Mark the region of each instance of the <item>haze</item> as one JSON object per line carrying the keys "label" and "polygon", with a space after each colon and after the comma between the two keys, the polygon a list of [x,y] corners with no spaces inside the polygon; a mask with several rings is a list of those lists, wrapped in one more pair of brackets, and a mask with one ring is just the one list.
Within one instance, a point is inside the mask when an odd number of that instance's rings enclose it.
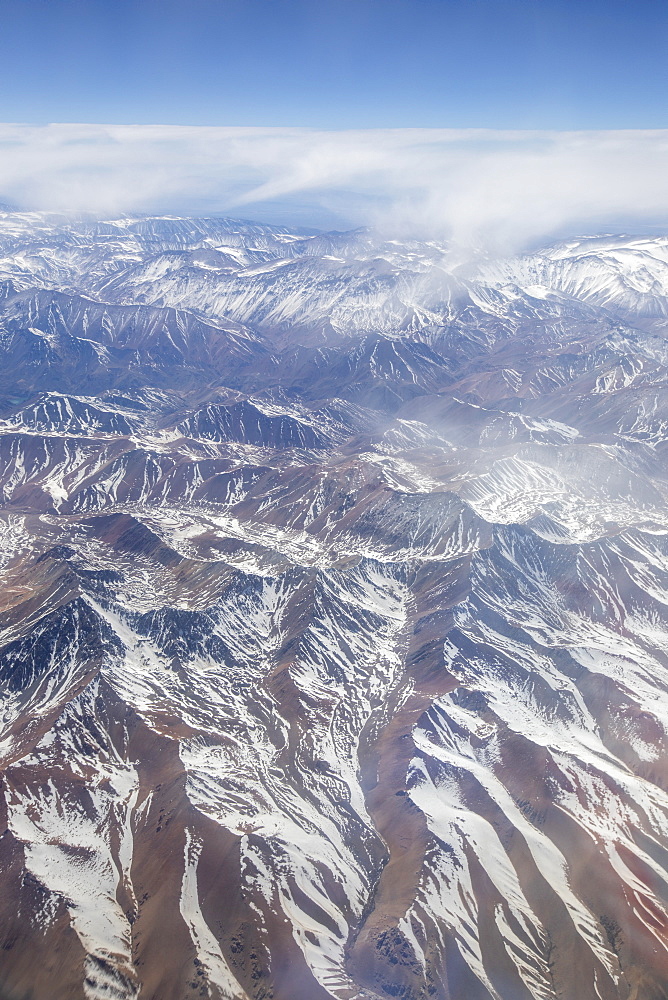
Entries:
{"label": "haze", "polygon": [[40,126],[0,125],[0,197],[20,208],[91,212],[104,215],[130,213],[223,213],[278,222],[296,218],[307,225],[344,228],[370,224],[398,235],[454,240],[457,244],[507,251],[563,231],[598,231],[622,226],[633,229],[665,221],[668,192],[668,130],[573,131],[569,132],[466,129],[383,129],[330,131],[299,128],[254,128],[183,126],[118,126],[85,124]]}

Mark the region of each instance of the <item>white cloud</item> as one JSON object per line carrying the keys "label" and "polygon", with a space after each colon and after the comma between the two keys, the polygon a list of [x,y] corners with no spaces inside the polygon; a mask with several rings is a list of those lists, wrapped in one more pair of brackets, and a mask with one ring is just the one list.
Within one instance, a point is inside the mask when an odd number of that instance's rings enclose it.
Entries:
{"label": "white cloud", "polygon": [[212,211],[262,218],[268,205],[289,208],[307,200],[314,214],[338,213],[353,224],[374,224],[395,232],[452,239],[464,245],[482,243],[506,249],[560,230],[664,223],[668,214],[668,131],[541,132],[419,129],[326,131],[291,128],[236,128],[164,126],[0,125],[0,197],[26,207],[59,210],[83,210],[98,213]]}

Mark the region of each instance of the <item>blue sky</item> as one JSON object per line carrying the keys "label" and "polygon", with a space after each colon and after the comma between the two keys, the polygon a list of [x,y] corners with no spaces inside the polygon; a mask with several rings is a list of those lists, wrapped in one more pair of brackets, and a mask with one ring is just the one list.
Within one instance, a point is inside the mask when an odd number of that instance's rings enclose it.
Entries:
{"label": "blue sky", "polygon": [[273,222],[340,228],[369,224],[397,232],[505,249],[559,233],[651,228],[668,222],[668,0],[180,0],[0,0],[0,201],[27,208],[123,213],[226,213]]}
{"label": "blue sky", "polygon": [[261,126],[305,126],[313,128],[463,127],[543,129],[659,128],[668,126],[668,2],[662,0],[216,0],[0,0],[2,51],[0,62],[0,121],[33,123],[64,122]]}

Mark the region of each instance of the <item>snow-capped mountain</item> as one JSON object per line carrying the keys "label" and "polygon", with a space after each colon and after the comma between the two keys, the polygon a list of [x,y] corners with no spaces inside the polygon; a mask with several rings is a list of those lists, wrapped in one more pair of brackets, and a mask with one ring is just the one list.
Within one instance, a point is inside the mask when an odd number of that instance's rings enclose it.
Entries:
{"label": "snow-capped mountain", "polygon": [[507,260],[459,259],[447,245],[379,240],[370,232],[316,234],[224,219],[89,219],[0,213],[0,549],[1,595],[0,995],[11,1000],[571,1000],[663,1000],[668,994],[668,340],[668,241],[607,236],[575,240]]}

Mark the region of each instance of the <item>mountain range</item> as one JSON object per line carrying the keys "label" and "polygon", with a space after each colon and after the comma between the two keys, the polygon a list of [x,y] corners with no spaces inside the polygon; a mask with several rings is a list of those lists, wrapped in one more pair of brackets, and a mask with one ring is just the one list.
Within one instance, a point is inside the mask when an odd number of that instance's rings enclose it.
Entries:
{"label": "mountain range", "polygon": [[666,1000],[668,976],[668,239],[617,235],[576,238],[502,259],[429,241],[387,239],[369,231],[318,233],[221,218],[93,218],[0,211],[0,998],[16,1000]]}

